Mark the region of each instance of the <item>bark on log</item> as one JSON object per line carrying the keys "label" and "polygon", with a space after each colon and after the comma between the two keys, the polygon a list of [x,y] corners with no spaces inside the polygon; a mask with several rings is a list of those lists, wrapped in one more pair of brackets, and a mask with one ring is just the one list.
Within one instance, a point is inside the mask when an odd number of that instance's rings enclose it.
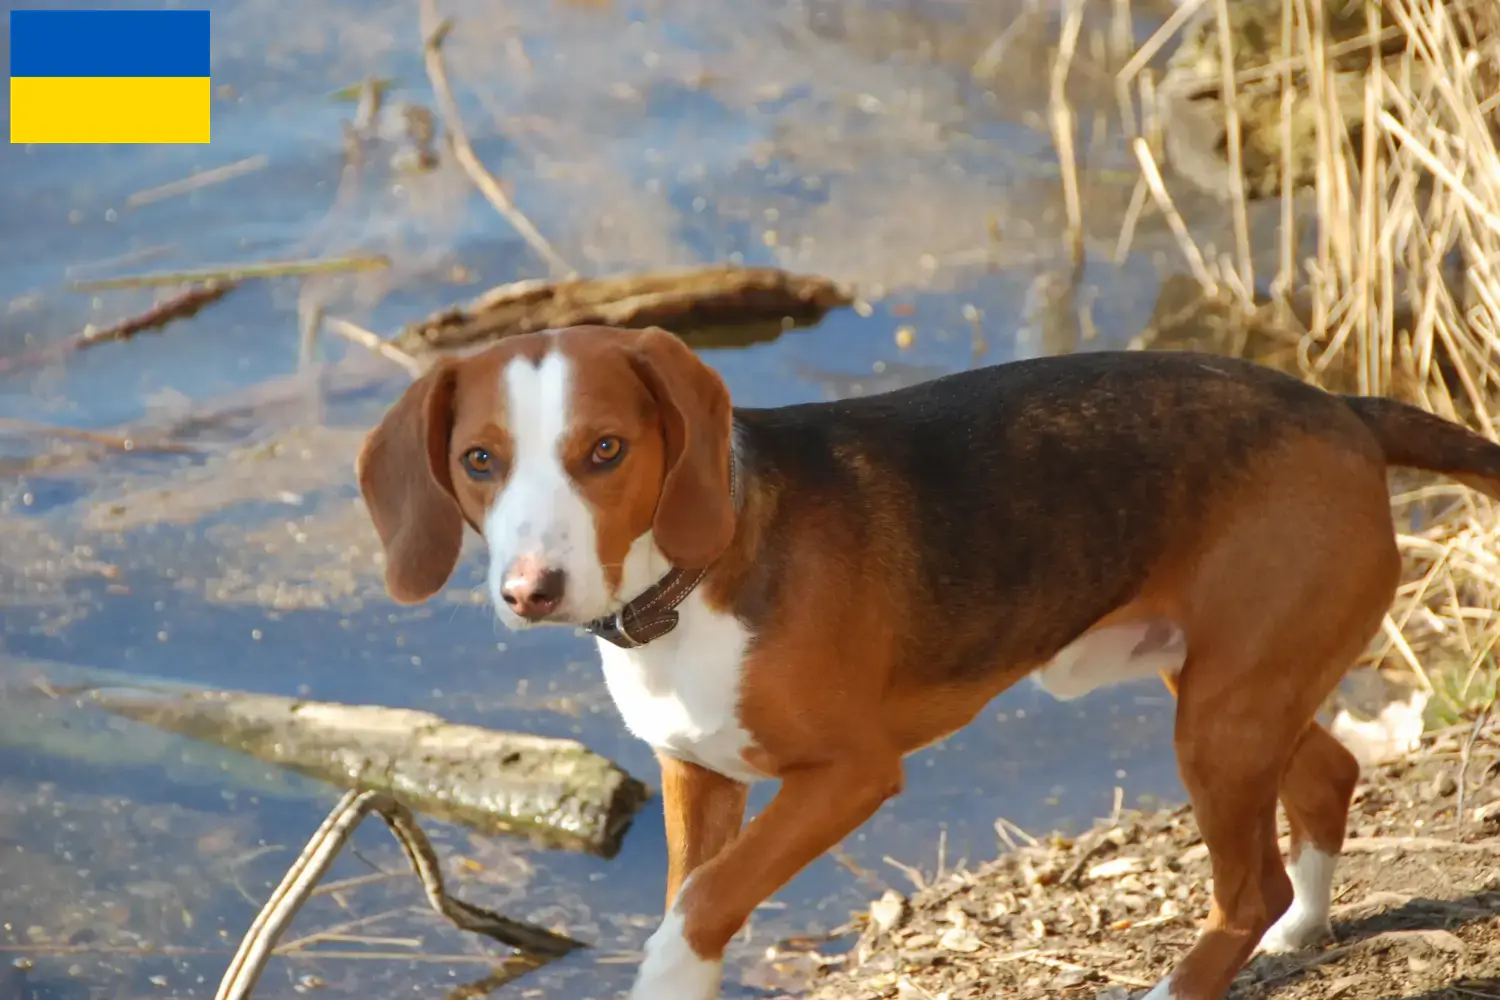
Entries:
{"label": "bark on log", "polygon": [[333,704],[242,692],[199,692],[158,697],[97,692],[93,698],[108,711],[175,733],[225,746],[347,789],[386,791],[414,810],[485,832],[522,835],[544,846],[613,857],[633,817],[650,794],[645,785],[581,743],[453,723],[427,712],[374,706]]}
{"label": "bark on log", "polygon": [[738,345],[776,338],[785,327],[814,324],[833,308],[853,304],[853,291],[825,277],[791,274],[776,268],[710,267],[558,281],[527,281],[498,286],[465,305],[443,310],[407,327],[393,339],[397,346],[413,354],[460,349],[538,330],[588,324],[599,324],[635,328],[658,326],[671,330],[696,347]]}

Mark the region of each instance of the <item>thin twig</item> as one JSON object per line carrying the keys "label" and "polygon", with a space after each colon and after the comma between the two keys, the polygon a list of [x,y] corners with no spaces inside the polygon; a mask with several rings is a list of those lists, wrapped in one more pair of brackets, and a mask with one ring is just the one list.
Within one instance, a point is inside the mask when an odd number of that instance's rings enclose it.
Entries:
{"label": "thin twig", "polygon": [[1456,817],[1455,828],[1457,837],[1462,835],[1465,817],[1467,778],[1471,760],[1472,749],[1479,735],[1487,723],[1495,703],[1493,696],[1480,712],[1463,745],[1461,752],[1461,760],[1457,786]]}
{"label": "thin twig", "polygon": [[919,868],[901,862],[886,854],[882,859],[885,863],[903,873],[918,891],[926,889],[928,884],[926,879]]}
{"label": "thin twig", "polygon": [[76,351],[100,344],[127,340],[142,332],[161,328],[175,321],[192,317],[204,308],[222,298],[237,287],[237,282],[214,279],[193,286],[154,305],[143,312],[102,328],[88,327],[77,335],[62,343],[22,354],[0,358],[0,373],[59,360]]}
{"label": "thin twig", "polygon": [[413,908],[409,907],[398,907],[352,919],[308,934],[294,940],[278,946],[275,951],[277,956],[283,956],[312,944],[327,940],[346,940],[350,933],[373,924],[380,923],[402,914],[410,912]]}
{"label": "thin twig", "polygon": [[0,434],[15,433],[47,437],[55,437],[85,442],[109,449],[127,452],[170,454],[195,454],[200,450],[189,445],[162,439],[141,439],[125,435],[111,434],[66,426],[46,424],[15,418],[0,418]]}
{"label": "thin twig", "polygon": [[855,877],[878,892],[889,890],[891,886],[874,872],[862,866],[841,846],[836,846],[829,851],[829,856],[837,863],[848,871]]}
{"label": "thin twig", "polygon": [[350,890],[371,884],[375,884],[401,877],[404,873],[393,871],[378,871],[346,878],[321,884],[312,892],[312,896],[326,895]]}
{"label": "thin twig", "polygon": [[530,923],[506,917],[456,898],[446,892],[437,856],[410,811],[385,793],[377,793],[375,806],[405,851],[422,884],[431,906],[461,929],[490,936],[514,948],[540,956],[557,957],[586,946],[581,942]]}
{"label": "thin twig", "polygon": [[297,308],[298,313],[299,349],[298,368],[299,372],[305,372],[313,366],[318,336],[323,326],[325,309],[322,296],[314,280],[305,280],[300,285]]}
{"label": "thin twig", "polygon": [[501,969],[478,980],[455,987],[444,996],[442,1000],[482,1000],[492,995],[496,990],[536,967],[535,961],[518,956],[506,962]]}
{"label": "thin twig", "polygon": [[1482,221],[1497,233],[1500,233],[1500,213],[1487,206],[1462,179],[1387,111],[1379,111],[1380,124],[1401,142],[1431,173],[1438,180],[1444,183],[1451,192],[1463,201],[1477,219]]}
{"label": "thin twig", "polygon": [[[1352,837],[1345,840],[1342,849],[1343,855],[1380,853],[1386,851],[1413,853],[1500,854],[1500,837],[1470,842],[1423,836],[1380,836]],[[1183,851],[1178,857],[1179,864],[1206,858],[1208,854],[1206,845],[1200,843]],[[1290,848],[1290,837],[1283,836],[1278,839],[1278,848],[1284,852]]]}
{"label": "thin twig", "polygon": [[135,208],[171,197],[190,192],[263,169],[269,162],[269,155],[259,154],[218,167],[200,171],[185,178],[130,194],[125,203],[127,208]]}
{"label": "thin twig", "polygon": [[[1038,953],[1023,955],[1021,960],[1068,972],[1082,972],[1091,971],[1087,967]],[[1110,981],[1137,988],[1149,988],[1155,985],[1153,982],[1095,967],[1091,970]]]}
{"label": "thin twig", "polygon": [[352,271],[379,270],[390,267],[390,260],[382,255],[350,255],[336,258],[254,262],[199,269],[154,273],[72,282],[67,286],[71,291],[84,292],[188,284],[213,281],[232,282],[258,278],[269,278]]}
{"label": "thin twig", "polygon": [[436,854],[409,810],[385,792],[352,790],[346,793],[318,830],[255,919],[225,973],[216,994],[216,1000],[244,1000],[250,996],[281,936],[356,828],[371,811],[379,813],[402,846],[424,888],[430,906],[461,929],[490,936],[543,962],[584,946],[581,942],[464,902],[446,893]]}
{"label": "thin twig", "polygon": [[1060,877],[1057,884],[1076,889],[1080,887],[1081,879],[1085,869],[1093,858],[1110,846],[1110,842],[1102,831],[1099,835],[1095,836],[1087,846],[1077,852],[1076,858],[1065,872]]}
{"label": "thin twig", "polygon": [[1083,224],[1078,165],[1075,150],[1076,118],[1067,97],[1066,86],[1083,20],[1083,6],[1078,0],[1072,0],[1063,28],[1051,74],[1049,98],[1049,122],[1058,155],[1070,247],[1074,249],[1075,259],[1082,256]]}
{"label": "thin twig", "polygon": [[160,328],[173,321],[192,317],[207,306],[216,302],[239,286],[236,281],[210,280],[202,284],[195,285],[158,303],[149,309],[137,315],[103,328],[85,330],[71,344],[71,349],[80,349],[102,343],[127,340],[139,333]]}
{"label": "thin twig", "polygon": [[424,372],[423,365],[414,356],[377,334],[343,318],[324,316],[323,325],[333,333],[376,353],[398,365],[415,378]]}
{"label": "thin twig", "polygon": [[1218,24],[1222,106],[1224,111],[1229,194],[1232,210],[1237,262],[1240,269],[1239,277],[1244,296],[1241,305],[1246,311],[1254,307],[1254,287],[1253,266],[1244,181],[1244,167],[1240,115],[1234,80],[1233,42],[1228,0],[1216,0],[1216,19]]}
{"label": "thin twig", "polygon": [[1005,817],[999,817],[993,822],[997,834],[1014,848],[1015,842],[1012,835],[1018,838],[1028,846],[1033,847],[1038,846],[1039,840],[1014,822]]}
{"label": "thin twig", "polygon": [[1163,46],[1175,36],[1178,32],[1197,12],[1204,0],[1190,0],[1179,4],[1172,14],[1137,51],[1117,75],[1119,79],[1128,82],[1140,73]]}
{"label": "thin twig", "polygon": [[436,24],[424,39],[424,63],[455,158],[482,194],[549,266],[557,277],[574,277],[578,272],[568,264],[523,212],[518,208],[499,182],[485,167],[471,145],[449,82],[441,46],[454,25],[450,19],[439,20],[434,0],[421,0],[421,19],[423,25]]}
{"label": "thin twig", "polygon": [[1204,258],[1166,189],[1148,144],[1144,138],[1136,137],[1131,144],[1149,191],[1166,220],[1195,277],[1208,295],[1216,294],[1218,285],[1208,271]]}

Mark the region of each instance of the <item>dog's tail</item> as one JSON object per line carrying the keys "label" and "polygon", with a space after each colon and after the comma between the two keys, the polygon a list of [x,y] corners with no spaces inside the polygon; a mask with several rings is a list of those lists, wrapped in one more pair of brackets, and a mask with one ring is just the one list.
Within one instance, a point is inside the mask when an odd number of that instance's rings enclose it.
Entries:
{"label": "dog's tail", "polygon": [[1500,446],[1455,423],[1416,407],[1386,397],[1345,395],[1341,397],[1369,428],[1382,448],[1388,465],[1437,472],[1500,501]]}

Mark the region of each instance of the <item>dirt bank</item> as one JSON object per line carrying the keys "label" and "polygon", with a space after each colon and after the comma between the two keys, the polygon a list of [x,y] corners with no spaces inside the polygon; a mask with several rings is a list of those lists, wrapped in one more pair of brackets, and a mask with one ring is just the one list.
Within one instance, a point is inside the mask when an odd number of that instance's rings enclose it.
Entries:
{"label": "dirt bank", "polygon": [[[891,892],[871,905],[858,944],[842,959],[832,958],[808,995],[816,1000],[1012,998],[1132,996],[1155,983],[1185,951],[1208,907],[1211,884],[1206,855],[1189,809],[1156,812],[1121,811],[1074,840],[1054,837],[1027,844],[980,868],[952,873],[906,900]],[[1492,722],[1476,731],[1472,724],[1430,734],[1417,754],[1368,770],[1350,817],[1350,841],[1335,883],[1334,942],[1298,955],[1258,958],[1239,976],[1230,995],[1235,998],[1482,1000],[1500,996],[1500,724]],[[1458,824],[1461,779],[1463,822]]]}

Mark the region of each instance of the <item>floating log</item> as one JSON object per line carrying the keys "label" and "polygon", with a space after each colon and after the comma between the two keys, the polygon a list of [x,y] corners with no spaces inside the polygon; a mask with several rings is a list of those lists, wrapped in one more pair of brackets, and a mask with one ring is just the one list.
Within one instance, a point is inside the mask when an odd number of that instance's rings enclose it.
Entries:
{"label": "floating log", "polygon": [[110,712],[201,741],[215,743],[343,788],[386,792],[414,810],[485,832],[524,836],[542,846],[614,857],[632,818],[651,793],[644,784],[577,741],[501,731],[454,723],[428,712],[364,705],[345,705],[242,692],[194,692],[162,696],[98,691],[91,698]]}
{"label": "floating log", "polygon": [[412,354],[460,349],[544,329],[590,324],[637,328],[656,326],[667,328],[697,347],[725,346],[776,338],[786,327],[812,325],[832,309],[853,304],[853,290],[824,277],[792,274],[777,268],[709,267],[557,281],[530,280],[498,286],[462,306],[446,309],[410,325],[393,339],[396,346]]}

